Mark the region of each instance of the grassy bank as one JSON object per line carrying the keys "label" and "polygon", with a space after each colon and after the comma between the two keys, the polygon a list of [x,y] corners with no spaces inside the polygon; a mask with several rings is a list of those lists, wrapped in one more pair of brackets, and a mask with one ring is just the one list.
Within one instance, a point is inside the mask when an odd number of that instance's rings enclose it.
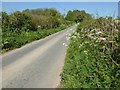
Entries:
{"label": "grassy bank", "polygon": [[4,31],[3,38],[2,37],[3,41],[2,40],[3,43],[1,44],[5,46],[4,47],[1,52],[3,53],[9,51],[10,50],[14,50],[12,49],[18,48],[22,46],[35,40],[37,40],[45,37],[55,33],[59,31],[63,30],[67,27],[65,26],[59,26],[61,27],[53,28],[54,29],[40,30],[39,29],[36,31],[31,31],[27,32],[29,31],[24,31],[19,34],[11,32],[12,33],[6,33],[8,32],[5,33]]}
{"label": "grassy bank", "polygon": [[92,20],[87,20],[80,23],[76,32],[71,36],[71,40],[68,48],[64,66],[63,71],[61,74],[61,80],[60,87],[65,88],[113,88],[111,89],[115,88],[115,90],[120,87],[120,43],[120,37],[118,37],[118,25],[113,19],[109,18],[98,18],[100,19]]}

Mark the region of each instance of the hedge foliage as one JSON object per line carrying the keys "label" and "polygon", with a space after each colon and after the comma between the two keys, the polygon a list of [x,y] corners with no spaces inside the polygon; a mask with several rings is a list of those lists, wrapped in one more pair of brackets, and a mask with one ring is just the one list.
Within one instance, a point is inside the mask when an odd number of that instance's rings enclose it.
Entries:
{"label": "hedge foliage", "polygon": [[54,29],[50,29],[44,30],[46,29],[42,30],[33,31],[25,32],[27,31],[22,31],[21,34],[11,33],[7,33],[3,34],[2,45],[3,45],[2,48],[3,48],[2,52],[5,52],[11,50],[15,48],[17,48],[21,47],[21,46],[31,42],[35,40],[38,40],[45,37],[55,33],[62,30],[66,28],[65,26],[61,26],[59,27]]}
{"label": "hedge foliage", "polygon": [[120,38],[118,34],[120,34],[119,30],[119,26],[117,20],[110,17],[104,18],[101,17],[97,19],[89,19],[85,20],[78,25],[78,29],[77,30],[71,37],[71,41],[68,48],[65,62],[64,66],[63,71],[61,74],[61,82],[60,87],[65,88],[98,88],[105,89],[105,88],[113,90],[119,90],[120,84],[120,42],[119,38]]}
{"label": "hedge foliage", "polygon": [[71,22],[65,20],[63,16],[57,10],[53,9],[35,9],[33,10],[26,10],[19,12],[21,11],[17,11],[10,14],[5,13],[7,12],[2,12],[2,26],[1,24],[2,30],[2,44],[0,45],[2,48],[2,52],[10,50],[16,48],[20,47],[25,44],[34,40],[39,39],[54,33],[57,31],[59,31],[72,24]]}

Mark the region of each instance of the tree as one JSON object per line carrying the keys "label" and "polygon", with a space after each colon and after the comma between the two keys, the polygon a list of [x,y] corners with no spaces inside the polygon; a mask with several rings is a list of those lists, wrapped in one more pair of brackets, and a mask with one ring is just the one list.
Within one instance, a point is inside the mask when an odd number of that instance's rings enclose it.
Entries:
{"label": "tree", "polygon": [[23,30],[30,31],[28,30],[34,29],[30,26],[32,25],[32,18],[29,14],[22,12],[16,11],[18,12],[15,12],[10,15],[9,16],[9,25],[12,31],[16,31],[17,32]]}
{"label": "tree", "polygon": [[6,30],[5,27],[6,29],[9,25],[9,17],[7,13],[5,12],[1,12],[2,16],[2,27],[3,31]]}
{"label": "tree", "polygon": [[88,18],[92,18],[90,14],[87,14],[83,9],[82,11],[78,10],[74,10],[72,11],[68,11],[68,12],[65,18],[66,20],[73,21],[77,23],[83,21],[83,20]]}
{"label": "tree", "polygon": [[70,12],[69,10],[65,18],[65,19],[70,21],[74,21],[73,14],[73,13],[70,9]]}

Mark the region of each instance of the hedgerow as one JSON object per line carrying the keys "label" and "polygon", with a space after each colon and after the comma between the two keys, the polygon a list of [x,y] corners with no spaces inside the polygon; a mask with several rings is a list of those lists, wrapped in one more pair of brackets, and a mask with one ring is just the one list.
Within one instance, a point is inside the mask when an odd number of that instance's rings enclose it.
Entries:
{"label": "hedgerow", "polygon": [[65,20],[64,18],[57,10],[53,9],[38,9],[40,10],[34,9],[36,10],[25,10],[21,12],[19,11],[14,12],[10,14],[5,13],[7,12],[2,12],[2,26],[0,23],[0,25],[2,28],[2,44],[0,46],[2,47],[2,51],[0,52],[3,52],[14,49],[15,48],[21,47],[21,46],[26,44],[27,43],[34,41],[32,40],[37,40],[45,37],[61,30],[65,29],[65,27],[71,25],[72,23]]}
{"label": "hedgerow", "polygon": [[2,43],[2,53],[3,53],[10,50],[21,47],[22,46],[35,40],[38,40],[45,37],[55,33],[62,30],[66,28],[65,26],[60,26],[60,27],[52,29],[50,29],[44,30],[46,29],[42,30],[32,31],[27,32],[25,31],[21,32],[21,34],[17,34],[11,33],[12,34],[9,33],[3,34]]}
{"label": "hedgerow", "polygon": [[65,88],[104,88],[115,89],[113,90],[119,89],[120,85],[120,47],[118,33],[120,33],[118,30],[118,24],[115,19],[114,19],[110,17],[106,18],[90,19],[85,20],[78,25],[78,29],[76,31],[71,37],[70,43],[68,48],[64,66],[63,71],[61,74],[61,82],[60,87]]}

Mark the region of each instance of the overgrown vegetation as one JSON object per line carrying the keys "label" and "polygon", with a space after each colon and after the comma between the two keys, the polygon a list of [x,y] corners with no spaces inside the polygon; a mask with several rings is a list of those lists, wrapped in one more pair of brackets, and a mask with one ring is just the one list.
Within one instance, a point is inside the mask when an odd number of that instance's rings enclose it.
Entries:
{"label": "overgrown vegetation", "polygon": [[16,48],[21,47],[21,46],[34,40],[36,40],[52,34],[58,31],[65,29],[67,25],[68,26],[72,24],[72,23],[64,19],[63,15],[60,14],[57,10],[53,9],[38,9],[30,10],[29,9],[22,11],[23,12],[17,11],[12,13],[8,15],[6,12],[2,12],[2,43],[1,48],[2,46],[2,52],[10,50]]}
{"label": "overgrown vegetation", "polygon": [[61,83],[60,87],[65,88],[106,88],[119,89],[120,85],[120,34],[119,29],[120,29],[118,21],[118,19],[113,19],[112,17],[108,17],[104,18],[101,17],[97,19],[90,19],[84,20],[78,25],[78,29],[77,30],[71,37],[71,41],[68,48],[65,62],[62,74],[61,75]]}
{"label": "overgrown vegetation", "polygon": [[3,47],[1,48],[3,48],[2,51],[3,52],[11,50],[15,48],[17,48],[21,47],[21,46],[31,42],[35,40],[38,40],[45,37],[55,33],[62,30],[66,28],[67,27],[61,26],[60,27],[52,29],[46,29],[42,30],[32,31],[26,32],[28,31],[23,31],[19,34],[13,33],[7,33],[6,31],[6,34],[3,34],[3,39],[2,40],[3,44],[2,42]]}

